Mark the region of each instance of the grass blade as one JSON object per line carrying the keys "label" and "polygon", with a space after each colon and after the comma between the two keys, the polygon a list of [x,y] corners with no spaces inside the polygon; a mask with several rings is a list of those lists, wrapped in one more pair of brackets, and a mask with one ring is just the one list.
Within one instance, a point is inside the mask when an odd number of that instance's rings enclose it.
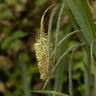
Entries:
{"label": "grass blade", "polygon": [[79,24],[82,31],[82,33],[84,37],[88,44],[92,44],[91,43],[94,38],[94,35],[92,34],[96,34],[93,32],[95,32],[95,28],[93,23],[92,22],[90,14],[91,14],[88,7],[86,0],[75,0],[75,3],[74,0],[66,0],[69,2],[67,3],[70,9],[78,24]]}
{"label": "grass blade", "polygon": [[[57,46],[59,47],[60,46],[64,43],[64,40],[65,42],[68,38],[77,33],[79,33],[79,30],[75,30],[77,31],[74,31],[68,34],[63,38],[59,41]],[[52,52],[51,56],[52,58],[55,52],[55,47]]]}
{"label": "grass blade", "polygon": [[69,96],[69,95],[55,91],[43,90],[36,90],[32,91],[32,92],[45,94],[52,94],[60,96]]}
{"label": "grass blade", "polygon": [[73,96],[73,90],[72,77],[72,61],[73,53],[73,49],[72,52],[70,56],[70,60],[69,67],[69,92],[70,96]]}
{"label": "grass blade", "polygon": [[49,82],[49,81],[54,73],[55,71],[55,70],[60,63],[60,62],[64,56],[65,56],[71,51],[75,48],[78,47],[84,46],[85,43],[80,43],[82,44],[76,44],[70,48],[65,51],[60,57],[56,63],[52,70],[52,74],[51,75],[46,81],[43,87],[43,89],[45,89],[47,85]]}
{"label": "grass blade", "polygon": [[85,91],[85,96],[91,96],[92,95],[91,92],[91,82],[92,84],[91,80],[92,80],[91,76],[91,72],[90,67],[91,69],[90,65],[91,67],[90,63],[91,65],[90,59],[90,55],[88,54],[87,53],[85,49],[83,49],[84,51],[83,50],[84,56],[84,77]]}
{"label": "grass blade", "polygon": [[95,92],[96,88],[96,78],[95,65],[93,53],[93,46],[94,42],[93,40],[90,47],[91,59],[92,72],[94,76],[94,83],[93,87],[94,85],[93,92],[94,96],[96,96],[96,90]]}
{"label": "grass blade", "polygon": [[[59,50],[58,45],[58,44],[60,37],[59,36],[60,32],[61,22],[64,10],[65,6],[65,0],[61,6],[60,13],[59,11],[59,16],[57,22],[56,30],[55,41],[55,50],[53,58],[54,56],[53,61],[53,63],[57,61],[55,60],[58,58],[56,58]],[[63,79],[64,68],[64,64],[62,62],[59,67],[58,65],[58,68],[55,73],[54,78],[55,79],[54,86],[54,90],[56,91],[60,91],[61,93],[62,89]],[[54,95],[52,96],[56,96],[58,95]],[[60,76],[60,74],[61,74],[61,75]],[[58,80],[58,78],[59,78],[59,79]]]}
{"label": "grass blade", "polygon": [[59,15],[57,22],[56,30],[55,43],[55,50],[54,55],[53,62],[55,62],[57,51],[58,53],[58,45],[57,47],[59,40],[59,33],[61,25],[61,21],[64,9],[65,5],[65,3],[63,3],[60,10]]}
{"label": "grass blade", "polygon": [[51,44],[50,46],[51,42],[51,37],[52,33],[51,35],[52,30],[52,26],[54,18],[55,15],[58,8],[58,6],[56,6],[53,10],[50,17],[48,27],[48,63],[50,68],[50,64],[52,67],[51,60],[51,50],[52,52],[51,48]]}
{"label": "grass blade", "polygon": [[24,93],[23,96],[33,96],[31,94],[30,87],[28,86],[30,86],[27,73],[27,67],[25,63],[24,63],[22,59],[21,55],[20,53],[19,60],[19,61],[21,69],[21,74],[22,84],[22,88]]}

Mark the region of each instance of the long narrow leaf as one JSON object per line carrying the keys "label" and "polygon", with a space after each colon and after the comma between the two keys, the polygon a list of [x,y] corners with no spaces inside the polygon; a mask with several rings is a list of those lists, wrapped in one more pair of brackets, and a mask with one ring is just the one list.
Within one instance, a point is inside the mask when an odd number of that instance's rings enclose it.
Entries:
{"label": "long narrow leaf", "polygon": [[32,91],[32,92],[45,94],[52,94],[60,96],[69,96],[69,95],[55,91],[43,90],[36,90]]}
{"label": "long narrow leaf", "polygon": [[83,36],[84,34],[85,39],[87,42],[87,43],[91,44],[92,40],[95,38],[93,34],[95,34],[94,31],[95,33],[95,28],[93,24],[91,19],[91,15],[89,14],[91,14],[88,7],[86,0],[75,0],[75,3],[74,0],[66,0],[69,2],[67,3],[70,9],[73,14],[73,15],[80,26],[80,27],[82,31]]}

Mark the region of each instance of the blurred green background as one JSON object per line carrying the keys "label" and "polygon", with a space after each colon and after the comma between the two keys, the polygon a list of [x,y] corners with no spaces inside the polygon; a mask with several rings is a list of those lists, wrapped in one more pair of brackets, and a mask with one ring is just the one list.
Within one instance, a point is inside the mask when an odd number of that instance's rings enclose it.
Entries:
{"label": "blurred green background", "polygon": [[[29,94],[25,92],[27,92],[31,90],[38,89],[42,89],[43,85],[44,85],[44,81],[40,80],[40,75],[38,70],[36,57],[35,55],[34,44],[35,42],[38,37],[38,33],[40,30],[40,21],[43,14],[43,13],[47,7],[53,4],[59,2],[56,0],[0,0],[0,96],[25,96],[21,94]],[[68,93],[68,82],[69,84],[68,77],[68,66],[70,54],[68,54],[68,56],[62,61],[60,62],[63,64],[63,68],[61,65],[56,72],[55,81],[52,79],[48,87],[50,90],[54,90],[61,91],[62,89],[62,92]],[[73,76],[74,92],[75,96],[83,96],[84,91],[84,87],[83,82],[84,84],[83,75],[83,65],[81,61],[83,58],[82,53],[80,48],[79,51],[74,55],[73,60],[74,63],[73,68]],[[70,23],[69,17],[66,14],[63,19],[64,19],[62,26],[63,27],[61,31],[67,31],[64,33],[65,32],[59,34],[61,38],[71,31],[73,30],[72,26]],[[61,45],[61,48],[63,50],[59,50],[57,58],[65,49],[66,49],[76,43],[80,42],[76,36],[73,36],[69,41],[64,43],[68,47],[63,48]],[[47,32],[48,26],[48,22],[50,14],[52,10],[52,8],[49,12],[48,10],[46,17],[45,15],[45,22],[44,24],[45,28],[45,32]],[[32,94],[32,96],[43,96],[43,94]],[[53,42],[54,40],[54,32],[53,34]],[[28,89],[30,85],[30,89],[28,91]],[[29,95],[24,95],[27,96],[31,96]],[[21,81],[26,80],[23,82]],[[55,23],[54,26],[56,25]]]}
{"label": "blurred green background", "polygon": [[[39,74],[38,69],[36,63],[36,59],[34,50],[33,46],[37,36],[38,31],[40,27],[40,20],[42,15],[44,11],[51,3],[50,1],[46,0],[0,0],[0,96],[21,96],[22,90],[21,86],[22,86],[21,76],[21,72],[22,72],[20,68],[19,55],[20,53],[22,56],[22,61],[27,64],[27,69],[24,70],[27,70],[27,77],[30,82],[30,88],[35,89],[41,89],[43,84],[39,78]],[[37,96],[39,96],[38,94]]]}

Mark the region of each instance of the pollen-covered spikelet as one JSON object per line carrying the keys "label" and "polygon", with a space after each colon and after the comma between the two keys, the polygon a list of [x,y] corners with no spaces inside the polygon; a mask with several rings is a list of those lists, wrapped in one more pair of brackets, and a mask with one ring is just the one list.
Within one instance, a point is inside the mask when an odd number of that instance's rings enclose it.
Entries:
{"label": "pollen-covered spikelet", "polygon": [[[38,65],[41,77],[40,75],[41,80],[42,79],[47,79],[49,75],[48,64],[48,59],[47,61],[48,57],[48,53],[47,44],[48,44],[47,39],[43,37],[41,41],[41,39],[38,39],[36,44],[35,44],[36,58],[37,56]],[[42,43],[41,44],[41,42],[42,42]]]}
{"label": "pollen-covered spikelet", "polygon": [[41,19],[40,30],[39,39],[38,37],[37,41],[34,46],[36,54],[37,62],[38,62],[38,66],[40,73],[40,78],[44,80],[46,80],[50,75],[51,70],[50,70],[49,66],[48,55],[48,39],[45,34],[44,31],[44,16],[45,14],[53,5],[49,7],[45,10],[45,11]]}

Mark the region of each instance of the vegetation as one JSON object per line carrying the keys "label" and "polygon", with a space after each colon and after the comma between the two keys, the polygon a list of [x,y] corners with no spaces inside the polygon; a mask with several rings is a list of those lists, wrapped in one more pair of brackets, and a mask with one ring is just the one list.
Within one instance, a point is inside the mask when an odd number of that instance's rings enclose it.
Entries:
{"label": "vegetation", "polygon": [[0,96],[57,96],[96,96],[96,74],[95,70],[96,48],[96,40],[95,42],[96,36],[96,29],[95,20],[96,12],[95,14],[96,5],[94,0],[57,0],[59,1],[53,0],[33,0],[35,1],[29,0],[1,0],[0,3],[0,41]]}

